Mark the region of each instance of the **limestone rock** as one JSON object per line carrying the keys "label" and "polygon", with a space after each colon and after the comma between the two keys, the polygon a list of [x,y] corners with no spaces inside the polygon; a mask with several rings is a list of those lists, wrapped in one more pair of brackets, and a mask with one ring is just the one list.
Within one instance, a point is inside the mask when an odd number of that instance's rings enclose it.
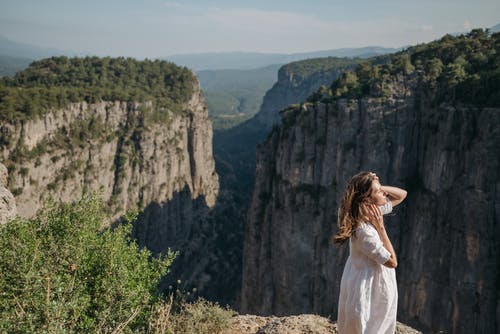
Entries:
{"label": "limestone rock", "polygon": [[0,162],[0,187],[7,187],[8,185],[8,171],[6,167],[2,164]]}
{"label": "limestone rock", "polygon": [[355,68],[354,64],[346,65],[331,65],[326,67],[321,67],[315,71],[309,72],[305,75],[297,71],[296,64],[305,64],[301,66],[309,67],[317,62],[324,61],[320,58],[288,64],[281,67],[278,73],[278,80],[269,91],[265,94],[261,108],[253,120],[269,129],[274,125],[280,123],[279,111],[289,105],[301,102],[305,100],[322,85],[328,85],[346,70]]}
{"label": "limestone rock", "polygon": [[348,252],[347,247],[335,248],[329,241],[336,230],[336,211],[347,180],[361,170],[376,171],[382,182],[408,189],[408,199],[386,219],[389,233],[399,257],[397,273],[399,291],[398,318],[431,331],[443,330],[456,333],[493,332],[499,308],[498,271],[500,264],[500,250],[497,246],[500,239],[499,217],[500,123],[500,109],[458,105],[433,105],[425,93],[416,89],[420,74],[414,73],[406,77],[393,78],[391,97],[386,99],[339,100],[334,103],[307,103],[302,106],[282,113],[283,122],[258,149],[255,185],[246,228],[240,312],[264,315],[273,314],[277,315],[315,313],[335,317],[343,265]]}
{"label": "limestone rock", "polygon": [[14,197],[7,187],[7,181],[8,173],[7,169],[4,165],[0,163],[0,225],[7,223],[11,219],[15,217],[17,213],[15,198]]}
{"label": "limestone rock", "polygon": [[[14,166],[10,188],[15,189],[18,213],[21,217],[31,218],[49,199],[65,202],[73,201],[90,192],[97,192],[107,204],[111,223],[117,220],[129,209],[142,211],[134,232],[140,243],[156,253],[163,253],[169,248],[179,250],[191,236],[199,234],[199,225],[216,202],[219,186],[212,151],[212,127],[199,83],[194,81],[193,96],[177,110],[156,109],[151,102],[102,101],[94,103],[81,102],[73,103],[62,109],[53,110],[40,117],[21,122],[5,123],[0,124],[2,134],[8,134],[8,144],[1,147],[1,156]],[[203,272],[197,259],[188,259],[188,271]]]}

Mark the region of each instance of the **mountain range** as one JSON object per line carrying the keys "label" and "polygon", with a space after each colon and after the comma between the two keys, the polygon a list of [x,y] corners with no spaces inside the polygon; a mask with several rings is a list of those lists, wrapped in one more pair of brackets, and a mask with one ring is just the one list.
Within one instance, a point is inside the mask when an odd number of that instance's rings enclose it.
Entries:
{"label": "mountain range", "polygon": [[[335,49],[301,53],[292,53],[288,54],[282,53],[237,52],[217,52],[186,54],[176,54],[169,56],[159,58],[173,62],[178,65],[185,66],[195,71],[229,69],[235,69],[246,70],[260,68],[272,65],[281,65],[295,61],[313,58],[328,57],[356,57],[367,58],[378,55],[396,52],[401,49],[373,46],[367,46],[369,47]],[[15,41],[4,36],[0,35],[0,56],[7,56],[13,58],[21,58],[25,60],[34,60],[63,55],[71,57],[74,56],[80,56],[91,55],[91,52],[84,54],[68,50],[63,50],[55,48],[49,48]]]}
{"label": "mountain range", "polygon": [[[270,53],[248,52],[216,52],[181,54],[176,54],[158,57],[192,69],[196,71],[207,70],[232,69],[252,69],[265,67],[269,65],[281,65],[296,61],[313,58],[328,57],[354,57],[367,58],[379,55],[397,52],[404,48],[388,48],[377,46],[368,46],[357,48],[343,48],[300,53]],[[91,55],[90,52],[85,53],[33,45],[16,41],[4,36],[0,35],[0,56],[8,56],[16,58],[21,58],[33,60],[61,55],[72,56],[80,56]],[[500,32],[500,23],[488,28],[491,33]],[[1,72],[0,75],[11,75]],[[4,64],[2,58],[0,64]]]}
{"label": "mountain range", "polygon": [[402,48],[387,48],[376,46],[369,46],[367,47],[334,49],[311,52],[286,54],[276,53],[237,52],[203,53],[195,54],[180,54],[168,56],[165,59],[180,65],[186,66],[197,71],[201,70],[232,69],[253,69],[263,67],[270,65],[281,65],[296,61],[315,58],[328,57],[352,57],[367,58],[399,51]]}

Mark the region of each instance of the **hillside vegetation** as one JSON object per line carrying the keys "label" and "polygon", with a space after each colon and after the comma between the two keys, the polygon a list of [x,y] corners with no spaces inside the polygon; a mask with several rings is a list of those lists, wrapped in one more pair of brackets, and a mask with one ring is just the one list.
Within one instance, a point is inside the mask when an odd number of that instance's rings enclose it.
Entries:
{"label": "hillside vegetation", "polygon": [[115,230],[99,231],[105,218],[101,202],[95,198],[88,198],[72,205],[51,205],[29,222],[19,218],[0,228],[0,247],[2,254],[0,261],[2,296],[0,300],[1,332],[35,332],[42,330],[47,332],[78,331],[96,332],[100,330],[108,332],[129,320],[127,327],[134,328],[146,325],[151,306],[155,301],[156,286],[162,275],[166,273],[174,257],[172,253],[164,258],[152,259],[149,251],[139,249],[136,243],[129,239],[131,224],[123,225]]}
{"label": "hillside vegetation", "polygon": [[206,99],[209,115],[213,123],[214,129],[222,129],[232,127],[250,118],[257,113],[261,105],[263,97],[276,81],[279,66],[275,65],[262,68],[247,70],[216,70],[198,71],[197,74]]}
{"label": "hillside vegetation", "polygon": [[323,58],[309,59],[306,60],[297,61],[287,64],[282,67],[282,72],[289,74],[293,74],[294,77],[302,78],[306,78],[314,74],[323,72],[330,71],[335,68],[346,68],[360,63],[363,60],[359,58],[348,58],[328,57]]}
{"label": "hillside vegetation", "polygon": [[131,223],[137,215],[132,212],[125,215],[124,223],[113,229],[101,229],[107,219],[102,201],[97,196],[89,196],[71,204],[49,204],[32,220],[16,219],[0,227],[0,283],[2,287],[0,302],[0,333],[207,333],[216,333],[228,327],[234,312],[202,299],[189,302],[180,292],[165,296],[159,295],[157,291],[159,281],[168,271],[176,254],[169,251],[166,256],[155,257],[145,248],[141,249],[131,237]]}
{"label": "hillside vegetation", "polygon": [[194,74],[186,68],[182,68],[165,61],[138,61],[131,58],[105,58],[91,57],[81,58],[54,57],[34,62],[26,69],[17,73],[13,78],[5,77],[0,80],[0,119],[14,122],[42,115],[52,108],[61,108],[72,102],[125,101],[142,102],[149,101],[153,102],[154,110],[164,112],[168,110],[176,112],[182,112],[182,105],[191,97],[195,80]]}
{"label": "hillside vegetation", "polygon": [[356,71],[349,71],[345,73],[328,88],[323,88],[309,98],[309,102],[321,101],[326,102],[341,98],[359,98],[368,96],[373,97],[386,98],[390,96],[391,92],[389,88],[393,76],[408,75],[414,73],[421,74],[421,87],[434,94],[434,101],[438,103],[445,100],[453,102],[470,103],[482,106],[498,106],[500,102],[500,33],[489,34],[486,30],[476,29],[465,35],[455,36],[447,35],[440,39],[430,43],[411,47],[403,51],[390,56],[388,62],[381,64],[376,64],[369,62],[361,64]]}

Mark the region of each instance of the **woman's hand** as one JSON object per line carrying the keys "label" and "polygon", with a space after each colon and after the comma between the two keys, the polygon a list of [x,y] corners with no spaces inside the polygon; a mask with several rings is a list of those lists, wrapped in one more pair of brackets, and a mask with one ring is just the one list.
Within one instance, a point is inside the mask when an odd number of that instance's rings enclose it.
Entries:
{"label": "woman's hand", "polygon": [[375,227],[384,246],[389,252],[391,255],[389,259],[383,265],[390,268],[396,268],[398,264],[396,254],[385,229],[383,218],[382,214],[378,206],[374,204],[369,204],[369,211],[371,216],[370,223]]}
{"label": "woman's hand", "polygon": [[374,204],[369,204],[370,222],[379,232],[383,230],[385,228],[384,225],[383,216],[378,206]]}

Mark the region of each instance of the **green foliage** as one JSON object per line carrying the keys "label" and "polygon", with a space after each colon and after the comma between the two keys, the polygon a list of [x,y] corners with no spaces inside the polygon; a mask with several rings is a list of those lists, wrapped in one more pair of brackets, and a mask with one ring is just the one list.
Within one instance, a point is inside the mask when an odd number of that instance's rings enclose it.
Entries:
{"label": "green foliage", "polygon": [[101,201],[94,197],[90,197],[73,204],[50,204],[34,218],[29,221],[18,219],[0,227],[0,273],[0,284],[2,288],[0,303],[0,332],[19,333],[99,333],[143,331],[147,326],[153,305],[157,302],[156,291],[158,281],[167,271],[174,257],[172,253],[163,258],[154,258],[149,251],[140,248],[130,238],[131,224],[121,225],[115,229],[100,230],[105,218]]}
{"label": "green foliage", "polygon": [[465,35],[457,36],[446,35],[439,40],[426,44],[418,45],[390,56],[372,59],[360,64],[354,72],[346,72],[331,84],[329,93],[324,91],[313,94],[307,101],[312,102],[320,101],[329,102],[341,98],[359,98],[367,96],[373,97],[386,98],[392,95],[391,85],[397,84],[397,76],[408,77],[418,71],[424,79],[421,83],[421,88],[433,90],[437,103],[446,100],[450,102],[458,101],[477,105],[490,106],[498,106],[500,101],[500,33],[490,34],[483,30],[477,29]]}
{"label": "green foliage", "polygon": [[214,129],[223,129],[232,127],[250,118],[258,112],[264,95],[272,86],[276,82],[279,65],[273,65],[267,67],[248,70],[239,70],[235,69],[217,70],[198,71],[197,74],[206,99],[209,115],[213,123]]}
{"label": "green foliage", "polygon": [[315,73],[330,71],[334,68],[343,69],[347,69],[353,67],[357,65],[364,60],[361,59],[353,58],[324,57],[324,58],[309,59],[290,63],[282,67],[283,74],[287,76],[292,73],[294,78],[303,78],[308,77]]}
{"label": "green foliage", "polygon": [[431,58],[431,59],[427,61],[427,72],[428,80],[431,82],[435,82],[440,76],[443,71],[444,66],[442,62],[439,58]]}
{"label": "green foliage", "polygon": [[406,75],[410,74],[411,73],[415,70],[415,68],[411,61],[410,56],[408,53],[403,53],[395,56],[392,61],[393,69],[396,73],[402,73]]}
{"label": "green foliage", "polygon": [[267,89],[258,90],[257,88],[253,90],[235,89],[231,91],[204,91],[208,109],[211,120],[212,120],[214,129],[225,129],[233,127],[249,119],[258,112],[262,99]]}
{"label": "green foliage", "polygon": [[332,92],[333,96],[338,97],[342,96],[343,97],[351,97],[353,98],[359,95],[361,91],[360,92],[361,87],[356,73],[349,71],[345,71],[338,80],[336,80],[332,86]]}
{"label": "green foliage", "polygon": [[418,62],[423,65],[421,69],[426,75],[426,86],[436,89],[437,103],[446,100],[452,102],[456,101],[483,106],[498,106],[500,102],[500,33],[490,34],[486,31],[481,29],[476,29],[467,34],[459,36],[453,36],[447,35],[439,40],[423,45],[416,46],[408,50],[414,63]]}
{"label": "green foliage", "polygon": [[[500,33],[491,34],[481,29],[476,29],[467,34],[459,36],[446,35],[439,40],[426,44],[418,45],[398,53],[370,59],[361,63],[353,70],[347,70],[328,87],[322,87],[307,99],[308,104],[323,103],[331,103],[339,99],[359,99],[365,97],[377,98],[383,100],[393,96],[395,86],[406,85],[408,80],[412,80],[418,86],[414,87],[423,91],[432,99],[431,103],[438,104],[442,102],[453,103],[461,102],[478,106],[485,106],[496,107],[500,106]],[[283,127],[287,128],[295,123],[298,115],[305,111],[303,104],[285,108],[281,113]]]}
{"label": "green foliage", "polygon": [[182,107],[192,94],[195,79],[193,73],[186,68],[181,68],[165,61],[155,60],[138,61],[130,58],[105,58],[91,57],[81,58],[54,57],[34,62],[26,69],[18,73],[12,78],[1,78],[0,83],[0,119],[14,122],[32,118],[43,114],[52,108],[61,108],[72,102],[126,101],[141,102],[150,101],[154,102],[154,109],[167,109],[177,112],[183,112]]}

